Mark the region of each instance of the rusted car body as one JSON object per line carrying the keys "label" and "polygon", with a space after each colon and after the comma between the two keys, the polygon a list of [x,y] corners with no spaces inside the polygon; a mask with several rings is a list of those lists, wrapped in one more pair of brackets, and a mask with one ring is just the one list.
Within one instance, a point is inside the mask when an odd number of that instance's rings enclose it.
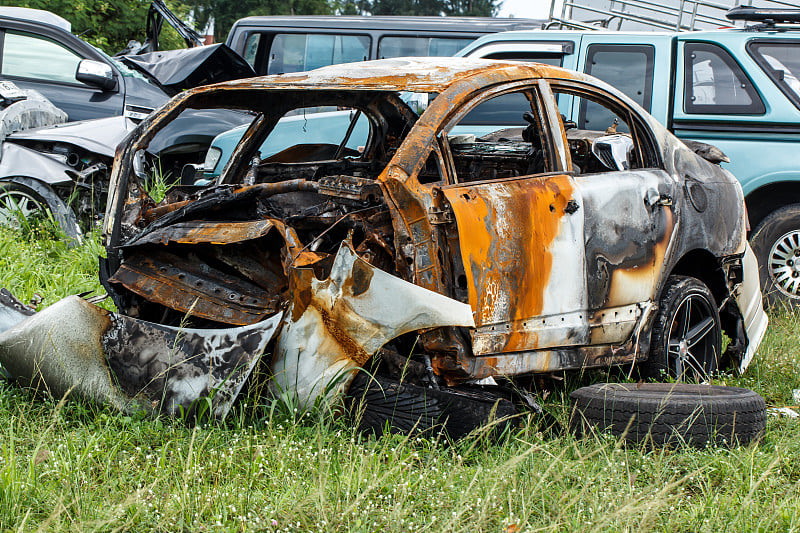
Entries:
{"label": "rusted car body", "polygon": [[[262,326],[260,335],[241,345],[243,354],[216,362],[242,382],[265,347],[275,393],[293,392],[304,402],[347,389],[357,370],[379,361],[375,371],[399,380],[399,371],[419,386],[457,391],[464,384],[624,363],[646,364],[654,341],[687,365],[713,371],[727,359],[743,371],[752,358],[766,327],[755,264],[745,238],[746,221],[740,185],[729,173],[697,156],[623,94],[589,76],[545,65],[447,58],[400,58],[321,68],[315,71],[230,82],[186,91],[143,121],[116,153],[104,226],[107,259],[101,260],[100,277],[120,312],[109,319],[119,332],[142,346],[143,330],[168,329],[175,338],[182,327],[199,336]],[[187,110],[210,108],[244,109],[256,116],[217,182],[207,187],[176,187],[158,204],[145,192],[155,162],[147,159],[147,147],[164,127]],[[350,132],[331,145],[298,145],[261,161],[257,149],[286,112],[320,106],[338,106],[369,117],[370,134],[358,151],[345,148]],[[626,153],[618,168],[603,167],[594,141],[604,133],[565,129],[555,98],[585,98],[589,105],[605,105],[618,117]],[[652,339],[653,325],[663,311],[662,290],[676,275],[699,280],[713,295],[707,315],[678,306],[671,319],[684,322],[682,334]],[[522,127],[485,136],[447,135],[486,100],[510,97],[522,102],[518,115]],[[121,377],[148,359],[122,341],[111,351],[108,327],[103,328],[100,352],[129,399],[146,390],[144,382]],[[686,361],[704,335],[722,330],[732,339],[723,355],[719,343],[703,343],[705,361]],[[16,332],[0,333],[0,363],[20,356],[8,348]],[[428,107],[418,114],[406,102],[408,93],[429,95]],[[143,344],[159,345],[148,362],[169,356],[164,334]],[[148,394],[157,409],[173,412],[186,400],[160,405],[157,386]],[[215,350],[198,342],[190,345],[195,357],[206,357]],[[164,376],[171,365],[146,374]]]}

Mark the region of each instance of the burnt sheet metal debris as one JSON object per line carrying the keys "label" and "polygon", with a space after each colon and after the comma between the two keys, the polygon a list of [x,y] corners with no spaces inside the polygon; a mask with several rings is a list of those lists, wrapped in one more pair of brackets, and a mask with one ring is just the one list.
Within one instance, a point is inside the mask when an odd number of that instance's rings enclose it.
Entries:
{"label": "burnt sheet metal debris", "polygon": [[312,405],[320,395],[330,395],[347,390],[356,369],[365,366],[375,353],[389,341],[403,334],[427,328],[446,326],[473,327],[474,323],[470,306],[407,282],[373,267],[359,257],[347,241],[340,247],[327,280],[316,280],[312,269],[303,268],[294,270],[290,283],[292,300],[285,317],[272,359],[273,389],[278,395],[290,390],[303,405]]}
{"label": "burnt sheet metal debris", "polygon": [[[0,333],[0,363],[5,370],[27,386],[46,390],[57,398],[73,392],[86,398],[108,404],[124,412],[145,412],[192,416],[201,400],[211,399],[210,415],[223,419],[280,323],[280,314],[253,325],[222,330],[177,328],[142,321],[110,312],[72,295],[29,317],[24,311],[16,315],[20,321]],[[13,302],[7,298],[0,300],[0,309],[11,309]]]}
{"label": "burnt sheet metal debris", "polygon": [[[155,407],[167,413],[219,384],[214,365],[242,370],[227,380],[221,406],[227,405],[265,346],[273,378],[271,390],[309,403],[347,389],[358,369],[368,366],[382,378],[452,393],[485,383],[531,383],[519,376],[631,362],[676,378],[700,377],[728,361],[745,370],[767,326],[746,230],[742,190],[731,174],[694,153],[621,93],[592,77],[549,66],[456,58],[399,58],[226,83],[183,92],[144,121],[117,151],[103,229],[107,258],[101,260],[100,278],[120,313],[88,312],[98,324],[92,339],[82,339],[97,359],[97,372],[119,377],[109,401],[152,399],[157,390],[170,389],[170,400]],[[240,109],[254,117],[216,182],[206,187],[177,185],[159,203],[143,192],[161,164],[148,144],[189,110]],[[333,107],[351,117],[340,131],[326,131],[309,144],[298,134],[297,144],[262,160],[259,151],[283,116],[296,120],[315,110]],[[609,135],[604,131],[564,130],[556,100],[559,94],[588,98],[612,112],[630,133]],[[508,123],[487,136],[485,119],[474,134],[447,135],[455,126],[468,131],[474,111],[500,93],[517,93],[521,134],[508,139]],[[174,344],[191,371],[159,377]],[[46,324],[37,314],[21,323],[29,325],[29,338],[46,338]],[[141,373],[140,353],[152,351],[161,365]],[[4,333],[5,346],[20,346],[20,329]],[[354,126],[360,116],[369,119],[368,135]],[[722,354],[721,330],[733,340]],[[202,355],[203,364],[189,364],[192,352]],[[335,123],[308,121],[308,127],[322,128]],[[211,388],[184,386],[195,379]],[[19,365],[24,377],[32,367]]]}

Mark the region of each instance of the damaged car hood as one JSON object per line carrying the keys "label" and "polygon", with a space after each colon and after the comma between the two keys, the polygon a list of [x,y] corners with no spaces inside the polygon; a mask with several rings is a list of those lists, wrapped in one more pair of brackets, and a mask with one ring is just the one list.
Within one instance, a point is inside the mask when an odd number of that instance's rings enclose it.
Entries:
{"label": "damaged car hood", "polygon": [[74,122],[33,129],[15,133],[8,137],[9,141],[63,143],[70,144],[109,158],[113,158],[117,146],[136,126],[134,120],[121,116]]}
{"label": "damaged car hood", "polygon": [[174,95],[185,89],[220,82],[256,76],[255,72],[247,62],[227,45],[222,43],[186,49],[153,52],[139,55],[125,55],[117,58],[130,67],[139,71],[156,82],[170,95]]}

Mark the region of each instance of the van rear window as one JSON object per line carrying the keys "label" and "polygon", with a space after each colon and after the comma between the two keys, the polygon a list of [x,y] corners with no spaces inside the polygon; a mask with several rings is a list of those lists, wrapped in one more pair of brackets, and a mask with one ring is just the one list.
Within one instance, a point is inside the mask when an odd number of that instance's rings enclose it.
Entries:
{"label": "van rear window", "polygon": [[800,107],[800,42],[796,42],[762,40],[749,42],[747,49],[749,53],[772,80],[796,106]]}
{"label": "van rear window", "polygon": [[371,37],[354,35],[318,34],[276,34],[272,42],[268,59],[267,74],[275,74],[299,72],[336,64],[368,60]]}
{"label": "van rear window", "polygon": [[378,47],[378,58],[411,57],[440,56],[452,56],[474,40],[474,37],[466,38],[434,37],[412,37],[388,36],[380,39]]}

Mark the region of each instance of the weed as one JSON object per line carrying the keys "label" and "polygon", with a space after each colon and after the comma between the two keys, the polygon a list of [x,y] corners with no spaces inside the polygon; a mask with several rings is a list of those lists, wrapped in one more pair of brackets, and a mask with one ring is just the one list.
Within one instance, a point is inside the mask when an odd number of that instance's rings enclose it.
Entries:
{"label": "weed", "polygon": [[[0,530],[103,531],[638,531],[778,531],[799,529],[800,521],[800,423],[787,419],[770,419],[762,442],[739,448],[671,449],[625,448],[607,434],[578,439],[565,432],[543,433],[529,416],[494,442],[483,429],[448,447],[427,438],[392,435],[378,439],[357,433],[350,422],[329,409],[299,405],[291,396],[275,401],[265,394],[267,376],[261,367],[224,424],[188,426],[179,420],[127,416],[74,399],[62,403],[0,381]],[[24,240],[17,231],[0,229],[0,282],[26,300],[40,293],[47,305],[68,294],[100,289],[95,258],[102,252],[97,235],[90,235],[82,246],[70,249],[46,240]],[[799,317],[789,313],[776,313],[758,355],[745,376],[723,375],[715,382],[754,388],[772,405],[790,405],[792,389],[800,387]],[[565,424],[569,411],[569,392],[589,381],[618,378],[607,370],[568,375],[542,403],[545,410]]]}

